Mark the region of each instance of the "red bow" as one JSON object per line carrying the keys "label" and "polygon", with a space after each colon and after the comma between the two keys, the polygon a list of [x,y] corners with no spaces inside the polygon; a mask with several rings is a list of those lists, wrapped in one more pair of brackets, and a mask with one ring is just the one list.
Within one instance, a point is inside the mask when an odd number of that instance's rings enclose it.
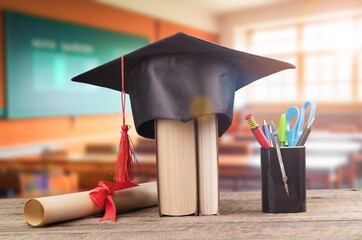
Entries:
{"label": "red bow", "polygon": [[99,220],[102,221],[110,219],[114,222],[116,222],[116,207],[114,202],[112,198],[112,192],[133,187],[138,186],[138,185],[131,182],[118,182],[114,183],[106,181],[101,181],[98,183],[98,187],[94,188],[90,194],[89,194],[93,201],[97,206],[99,208],[101,208],[105,203],[105,211],[104,216]]}

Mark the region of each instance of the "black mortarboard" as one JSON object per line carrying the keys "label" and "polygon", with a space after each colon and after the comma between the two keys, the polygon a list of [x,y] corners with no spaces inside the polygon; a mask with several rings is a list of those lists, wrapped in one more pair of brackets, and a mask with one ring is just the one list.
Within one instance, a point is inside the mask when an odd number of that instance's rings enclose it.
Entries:
{"label": "black mortarboard", "polygon": [[[178,33],[145,46],[124,56],[124,67],[125,91],[130,95],[132,111],[137,132],[141,136],[148,138],[154,138],[154,119],[173,119],[185,122],[197,117],[214,113],[218,115],[218,127],[220,136],[227,130],[231,123],[233,110],[235,91],[258,79],[285,69],[296,68],[291,64],[272,59],[246,53],[223,47],[183,33]],[[121,71],[121,57],[74,77],[73,81],[87,83],[120,91],[122,90]]]}

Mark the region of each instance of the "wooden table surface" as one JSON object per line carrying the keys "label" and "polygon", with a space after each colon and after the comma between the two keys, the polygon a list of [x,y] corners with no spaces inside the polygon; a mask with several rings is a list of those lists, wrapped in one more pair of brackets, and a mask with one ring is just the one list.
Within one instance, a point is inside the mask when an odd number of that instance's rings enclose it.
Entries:
{"label": "wooden table surface", "polygon": [[23,207],[26,199],[0,199],[0,239],[63,239],[186,239],[312,239],[362,239],[362,189],[357,190],[346,189],[342,190],[313,190],[307,191],[307,212],[290,214],[269,214],[261,212],[261,192],[245,192],[221,193],[220,216],[159,217],[157,207],[140,210],[130,213],[119,215],[116,223],[108,221],[104,222],[99,222],[97,217],[91,217],[55,224],[41,228],[34,228],[27,225],[23,217]]}

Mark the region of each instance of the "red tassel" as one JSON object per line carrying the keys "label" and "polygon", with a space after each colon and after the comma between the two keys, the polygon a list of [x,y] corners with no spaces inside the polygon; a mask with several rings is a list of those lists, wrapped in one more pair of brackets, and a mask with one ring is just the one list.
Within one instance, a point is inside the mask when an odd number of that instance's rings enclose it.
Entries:
{"label": "red tassel", "polygon": [[119,148],[116,161],[116,165],[114,175],[114,180],[118,182],[129,182],[134,179],[134,175],[132,171],[132,166],[135,161],[135,157],[128,133],[129,126],[125,124],[125,115],[126,95],[125,91],[124,68],[124,58],[122,55],[121,62],[121,70],[122,90],[121,95],[122,111],[122,115],[123,123],[120,142],[119,144]]}
{"label": "red tassel", "polygon": [[131,146],[130,140],[128,135],[128,131],[129,127],[127,125],[123,125],[122,127],[121,140],[120,138],[119,148],[117,156],[115,172],[114,176],[114,180],[118,182],[129,182],[133,180],[134,179],[134,175],[132,171],[133,162],[135,161],[133,149]]}

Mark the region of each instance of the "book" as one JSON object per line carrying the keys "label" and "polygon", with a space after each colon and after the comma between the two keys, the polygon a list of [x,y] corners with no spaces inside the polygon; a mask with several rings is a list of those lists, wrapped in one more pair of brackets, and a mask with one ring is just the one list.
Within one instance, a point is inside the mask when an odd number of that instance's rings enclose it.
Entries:
{"label": "book", "polygon": [[217,118],[215,114],[203,116],[197,119],[197,130],[198,164],[198,181],[199,215],[211,215],[218,214],[219,198],[218,173],[218,137]]}
{"label": "book", "polygon": [[195,120],[184,123],[179,121],[168,119],[158,119],[155,124],[156,130],[157,171],[158,183],[159,209],[160,215],[175,216],[194,215],[198,214],[197,191],[197,154],[195,130]]}

